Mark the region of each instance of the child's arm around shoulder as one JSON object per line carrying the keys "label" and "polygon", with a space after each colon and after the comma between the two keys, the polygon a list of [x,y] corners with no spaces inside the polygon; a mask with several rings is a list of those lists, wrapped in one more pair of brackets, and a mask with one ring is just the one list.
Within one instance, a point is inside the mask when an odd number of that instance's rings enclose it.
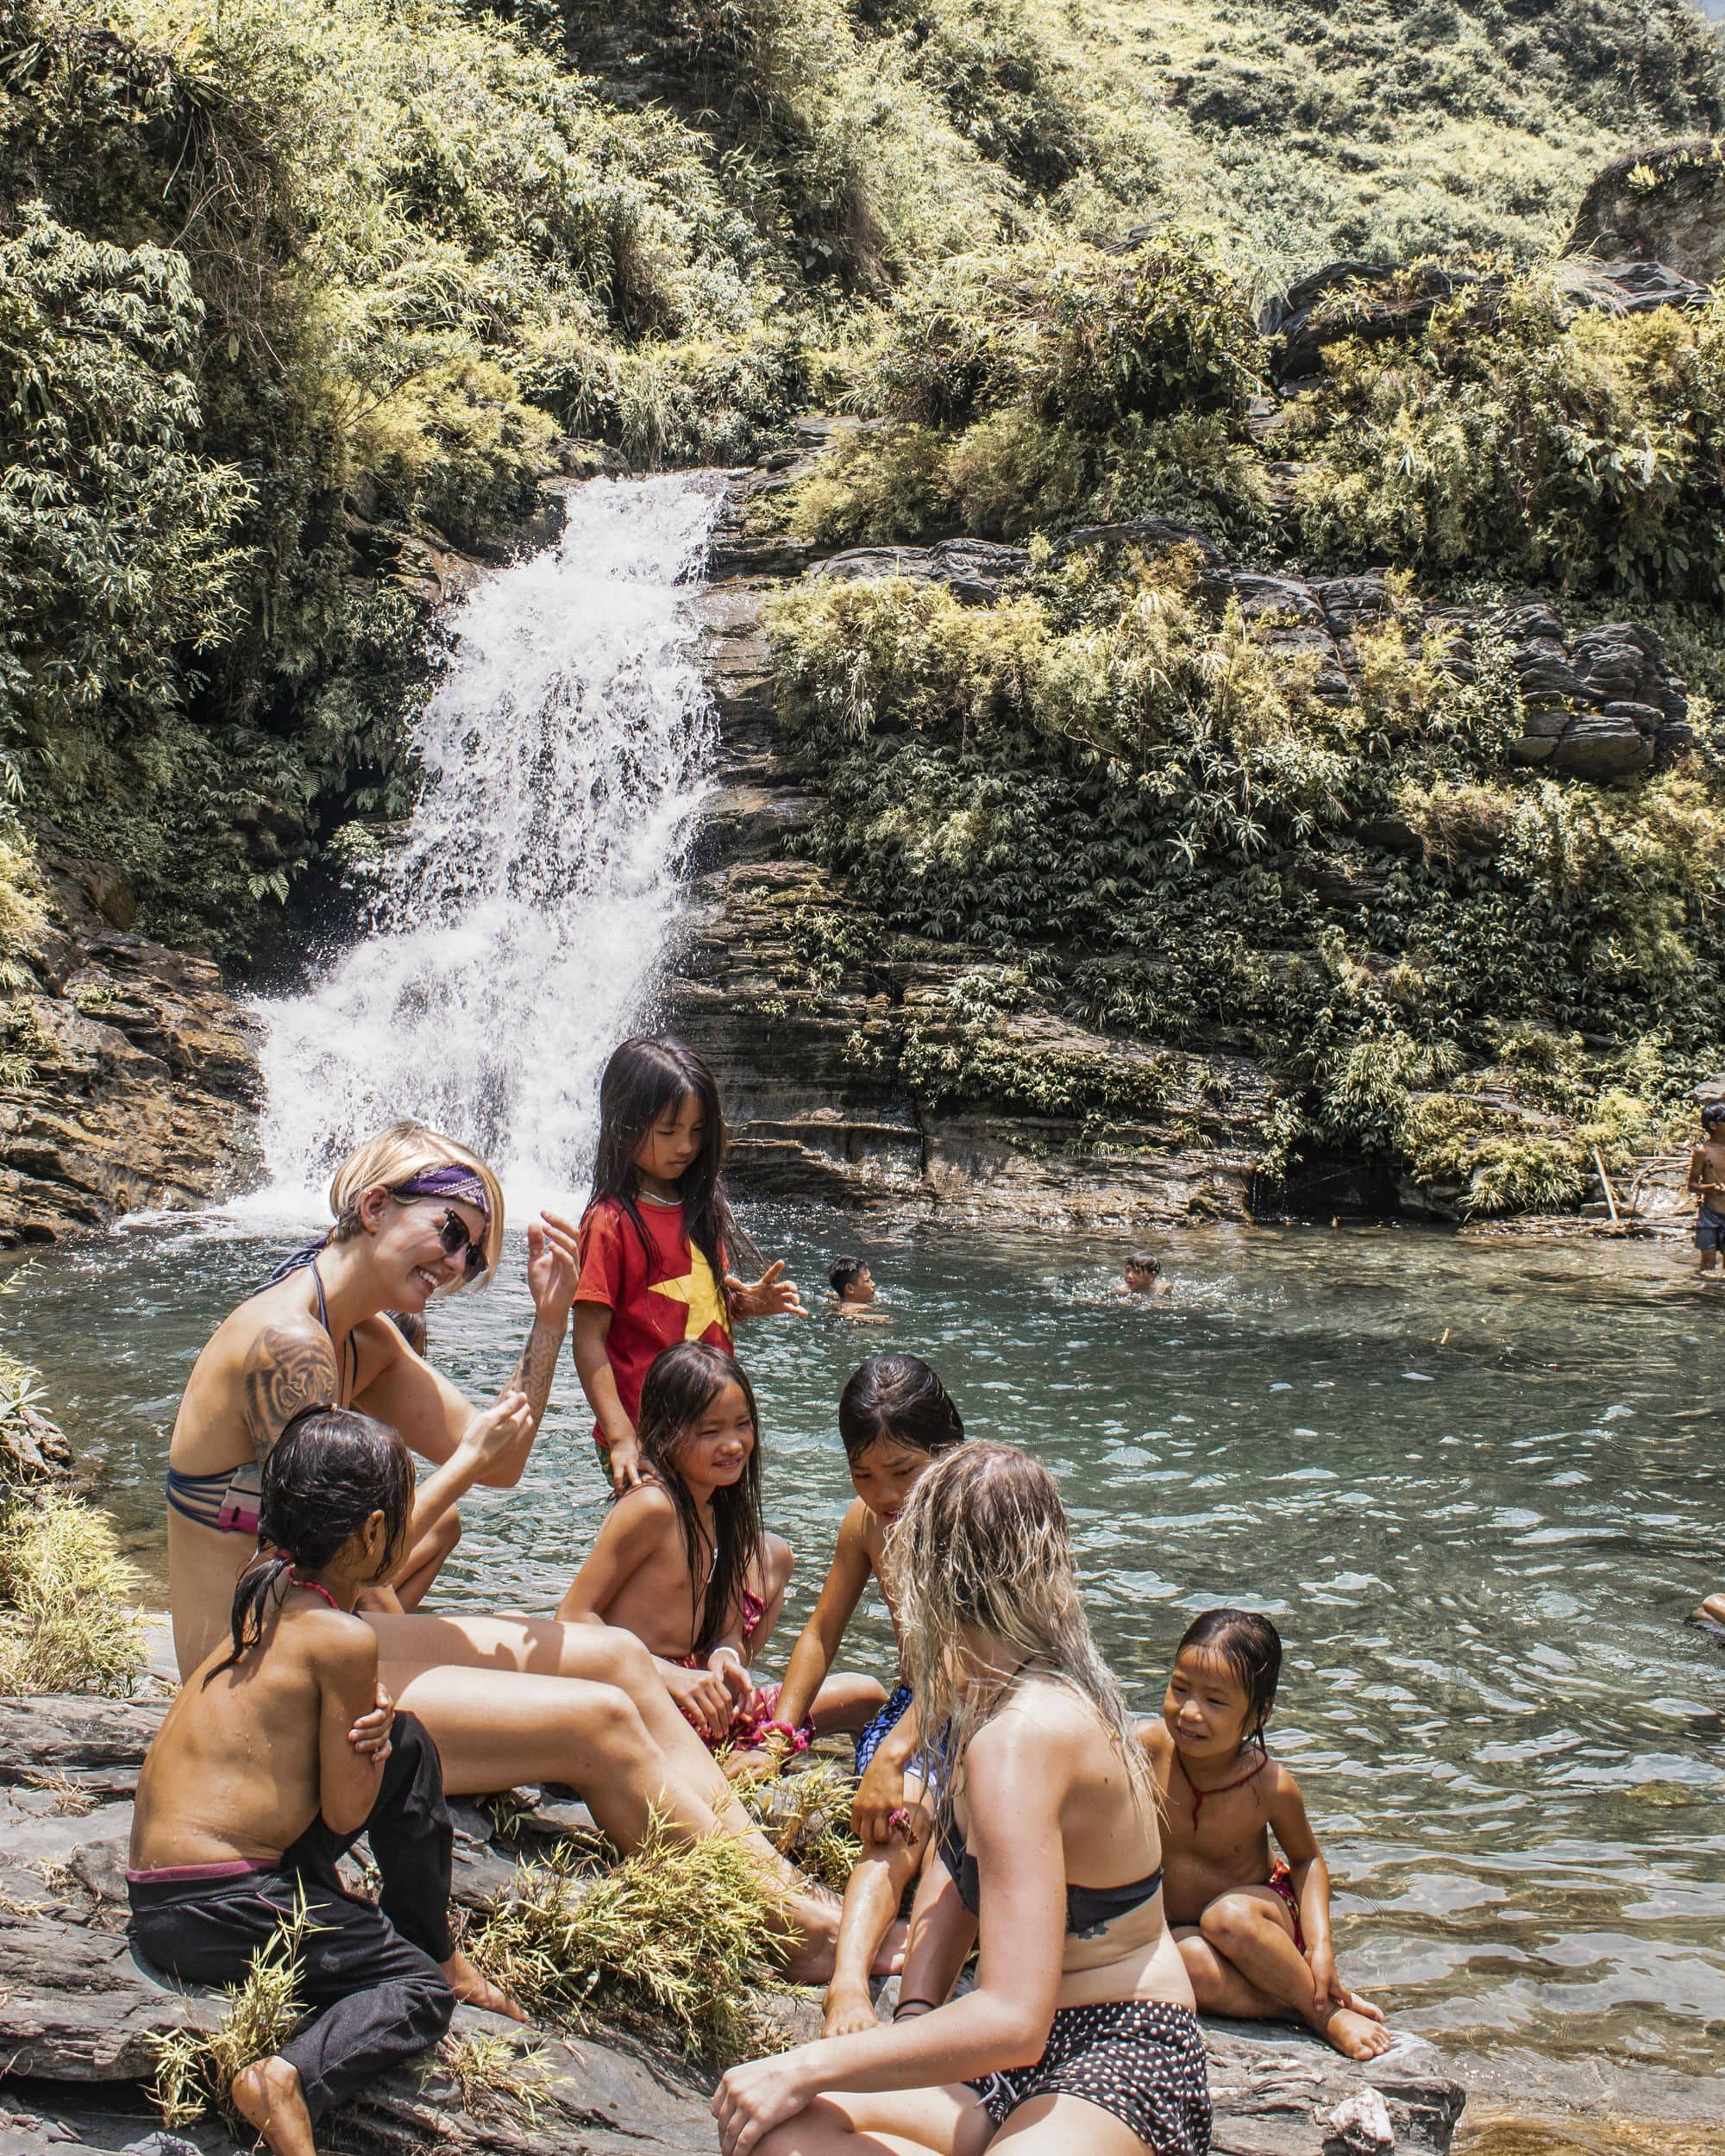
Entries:
{"label": "child's arm around shoulder", "polygon": [[318,1766],[319,1812],[325,1824],[340,1835],[352,1833],[363,1825],[373,1806],[389,1748],[386,1742],[374,1753],[359,1751],[351,1739],[354,1726],[378,1705],[378,1645],[375,1633],[361,1619],[342,1613],[317,1611],[304,1617],[308,1662],[319,1693]]}
{"label": "child's arm around shoulder", "polygon": [[630,1489],[618,1498],[602,1521],[593,1545],[555,1613],[560,1620],[605,1620],[633,1575],[678,1532],[675,1503],[662,1485],[650,1482]]}

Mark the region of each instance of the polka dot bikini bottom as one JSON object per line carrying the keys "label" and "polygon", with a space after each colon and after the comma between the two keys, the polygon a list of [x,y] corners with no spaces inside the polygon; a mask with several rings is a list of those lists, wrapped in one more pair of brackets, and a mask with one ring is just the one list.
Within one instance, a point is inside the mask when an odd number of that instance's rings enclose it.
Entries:
{"label": "polka dot bikini bottom", "polygon": [[1156,2156],[1207,2156],[1211,2143],[1212,2114],[1204,2046],[1195,2014],[1187,2008],[1161,2002],[1127,2001],[1057,2010],[1044,2054],[1032,2066],[969,2082],[998,2128],[1018,2107],[1042,2095],[1064,2095],[1086,2100],[1123,2121]]}

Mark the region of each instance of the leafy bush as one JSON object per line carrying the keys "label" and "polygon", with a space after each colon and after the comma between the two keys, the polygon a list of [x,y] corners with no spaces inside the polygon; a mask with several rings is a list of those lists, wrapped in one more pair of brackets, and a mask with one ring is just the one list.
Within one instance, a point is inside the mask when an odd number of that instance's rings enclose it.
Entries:
{"label": "leafy bush", "polygon": [[[930,1100],[981,1100],[1076,1118],[1149,1112],[1177,1068],[1125,1056],[1087,1064],[1037,1017],[1063,1014],[1157,1051],[1243,1050],[1267,1062],[1291,1091],[1263,1165],[1280,1173],[1314,1150],[1379,1158],[1472,1211],[1573,1201],[1587,1182],[1596,1143],[1613,1166],[1665,1126],[1692,1068],[1725,1046],[1725,990],[1712,927],[1725,883],[1725,782],[1709,757],[1610,791],[1516,768],[1502,753],[1523,727],[1513,670],[1488,634],[1474,635],[1465,674],[1452,674],[1403,585],[1383,627],[1358,638],[1353,692],[1344,703],[1317,695],[1311,657],[1206,590],[1198,560],[1178,547],[1156,559],[1082,548],[1058,564],[1039,553],[1023,586],[990,608],[964,608],[944,588],[896,579],[806,582],[770,616],[787,748],[824,804],[810,843],[843,887],[864,951],[895,933],[961,944],[975,954],[963,1009],[906,1005],[900,1075]],[[1398,822],[1421,843],[1419,856],[1382,850],[1358,833]],[[1574,1040],[1540,1060],[1528,1043]]]}
{"label": "leafy bush", "polygon": [[1515,281],[1487,313],[1468,295],[1440,310],[1421,337],[1392,348],[1348,342],[1330,348],[1326,381],[1302,401],[1295,437],[1308,462],[1296,483],[1302,537],[1324,557],[1340,562],[1389,558],[1440,573],[1487,567],[1582,592],[1612,588],[1635,597],[1719,598],[1725,506],[1718,466],[1725,436],[1725,304],[1621,317],[1571,308],[1547,273]]}

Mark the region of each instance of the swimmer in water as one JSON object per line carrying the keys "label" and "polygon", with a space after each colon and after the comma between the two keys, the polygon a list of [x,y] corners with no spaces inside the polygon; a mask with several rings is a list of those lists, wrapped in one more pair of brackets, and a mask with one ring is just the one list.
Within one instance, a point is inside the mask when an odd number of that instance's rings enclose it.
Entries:
{"label": "swimmer in water", "polygon": [[837,1314],[852,1322],[882,1323],[889,1322],[886,1313],[875,1307],[876,1288],[870,1269],[865,1260],[850,1257],[836,1263],[828,1277],[837,1301]]}
{"label": "swimmer in water", "polygon": [[[1274,1703],[1283,1655],[1279,1638],[1267,1617],[1223,1608],[1201,1614],[1181,1640],[1159,1720],[1142,1730],[1162,1790],[1168,1913],[1201,2012],[1241,2019],[1302,2018],[1344,2056],[1363,2060],[1382,2054],[1392,2041],[1379,2010],[1350,1992],[1339,1979],[1330,1934],[1329,1878],[1294,1777],[1268,1755],[1263,1733]],[[1271,1832],[1285,1853],[1271,1859]]]}
{"label": "swimmer in water", "polygon": [[1163,1274],[1159,1259],[1148,1250],[1135,1250],[1126,1261],[1122,1287],[1119,1292],[1119,1300],[1131,1301],[1164,1297],[1172,1293],[1171,1285]]}

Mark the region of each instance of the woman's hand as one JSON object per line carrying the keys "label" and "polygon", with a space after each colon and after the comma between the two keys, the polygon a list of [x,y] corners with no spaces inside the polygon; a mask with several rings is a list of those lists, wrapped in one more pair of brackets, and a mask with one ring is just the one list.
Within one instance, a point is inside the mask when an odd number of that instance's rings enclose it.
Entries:
{"label": "woman's hand", "polygon": [[359,1756],[372,1760],[376,1766],[382,1767],[392,1751],[392,1729],[395,1709],[392,1696],[380,1680],[376,1684],[374,1706],[356,1720],[348,1733],[348,1741]]}
{"label": "woman's hand", "polygon": [[710,2107],[718,2126],[722,2156],[747,2156],[765,2134],[806,2108],[816,2091],[807,2084],[796,2063],[804,2053],[795,2051],[731,2067],[723,2077]]}
{"label": "woman's hand", "polygon": [[679,1710],[703,1737],[717,1742],[729,1731],[731,1719],[731,1693],[723,1677],[706,1669],[690,1670],[670,1665],[662,1667],[662,1677]]}
{"label": "woman's hand", "polygon": [[732,1319],[750,1319],[777,1314],[809,1314],[800,1301],[797,1285],[785,1277],[785,1261],[774,1261],[756,1282],[746,1284],[734,1275],[727,1275],[724,1282]]}
{"label": "woman's hand", "polygon": [[560,1217],[548,1213],[527,1229],[528,1248],[527,1282],[536,1315],[541,1320],[561,1328],[567,1321],[579,1273],[578,1230]]}
{"label": "woman's hand", "polygon": [[865,1846],[883,1846],[900,1831],[895,1815],[901,1815],[905,1808],[905,1778],[902,1771],[878,1751],[863,1774],[852,1804],[850,1818],[852,1831]]}

